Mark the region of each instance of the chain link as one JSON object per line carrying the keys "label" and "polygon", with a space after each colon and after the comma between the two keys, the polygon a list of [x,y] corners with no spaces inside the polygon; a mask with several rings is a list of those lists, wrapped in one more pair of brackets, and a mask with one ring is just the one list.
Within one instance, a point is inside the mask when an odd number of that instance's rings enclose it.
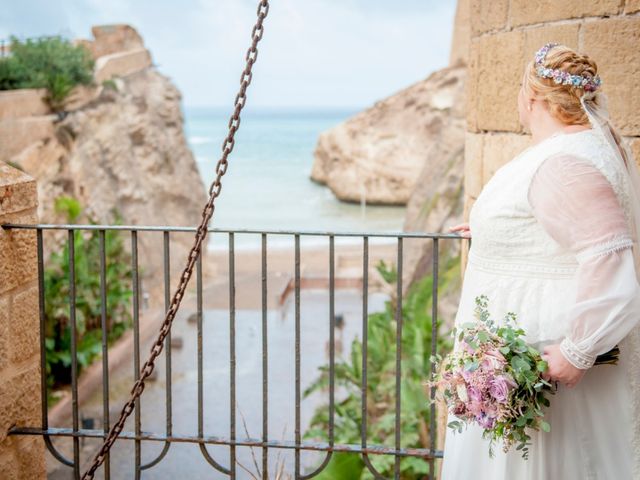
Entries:
{"label": "chain link", "polygon": [[180,277],[180,282],[168,309],[156,340],[151,348],[149,357],[142,367],[139,378],[132,387],[129,400],[124,404],[118,420],[111,428],[100,450],[95,456],[91,467],[83,474],[82,479],[93,479],[96,471],[104,461],[110,449],[122,431],[126,420],[134,410],[136,401],[144,391],[145,381],[153,372],[156,360],[163,350],[164,340],[170,331],[173,321],[178,310],[208,231],[208,223],[213,214],[215,198],[220,194],[221,186],[221,177],[226,173],[228,166],[227,158],[234,148],[235,143],[234,136],[240,125],[240,113],[246,102],[246,90],[252,79],[252,67],[256,60],[258,51],[257,45],[264,33],[263,22],[269,10],[269,0],[260,0],[257,10],[257,20],[252,30],[252,43],[246,54],[246,66],[242,73],[240,90],[235,99],[235,108],[229,122],[229,132],[223,143],[222,150],[222,156],[216,166],[217,177],[209,189],[209,199],[202,212],[201,223],[197,229],[193,245],[188,256],[188,262]]}

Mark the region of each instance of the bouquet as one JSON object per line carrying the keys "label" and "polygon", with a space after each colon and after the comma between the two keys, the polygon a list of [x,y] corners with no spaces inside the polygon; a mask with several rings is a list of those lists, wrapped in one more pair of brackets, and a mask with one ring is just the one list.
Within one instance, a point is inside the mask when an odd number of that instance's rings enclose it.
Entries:
{"label": "bouquet", "polygon": [[[431,360],[437,367],[438,372],[433,382],[426,382],[429,387],[440,387],[435,400],[444,400],[450,412],[461,420],[449,422],[448,426],[461,433],[463,425],[475,422],[483,428],[483,438],[489,438],[489,456],[494,457],[494,441],[502,439],[505,453],[517,442],[516,450],[522,450],[523,459],[528,459],[529,436],[527,429],[550,431],[551,425],[543,419],[544,415],[543,408],[551,404],[546,394],[555,394],[550,383],[541,376],[549,368],[539,351],[524,341],[525,331],[516,325],[516,315],[511,311],[505,315],[503,324],[499,326],[489,317],[487,295],[481,295],[475,299],[476,307],[474,312],[479,321],[462,324],[459,330],[454,327],[451,334],[456,335],[461,346],[443,359],[440,355],[432,356]],[[596,364],[617,363],[618,346],[610,351],[597,357]]]}

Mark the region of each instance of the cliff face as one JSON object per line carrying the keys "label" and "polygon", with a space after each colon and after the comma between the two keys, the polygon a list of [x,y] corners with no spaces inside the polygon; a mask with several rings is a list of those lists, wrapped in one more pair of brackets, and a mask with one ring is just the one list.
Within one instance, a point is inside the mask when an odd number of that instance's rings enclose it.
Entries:
{"label": "cliff face", "polygon": [[428,163],[444,131],[450,128],[450,113],[462,87],[463,68],[458,67],[435,73],[426,79],[374,104],[373,106],[320,135],[316,146],[311,176],[313,180],[328,186],[340,200],[360,202],[363,196],[368,204],[407,204],[423,166]]}
{"label": "cliff face", "polygon": [[[197,226],[207,196],[193,156],[187,145],[183,130],[180,93],[170,80],[148,64],[138,62],[141,47],[138,41],[129,62],[124,64],[111,64],[111,69],[124,69],[124,74],[113,77],[111,81],[91,89],[80,90],[69,101],[70,108],[63,120],[51,116],[51,134],[39,139],[11,158],[11,162],[37,179],[39,200],[39,217],[41,222],[58,223],[66,221],[54,211],[55,199],[61,196],[72,196],[80,201],[87,215],[102,223],[114,223],[113,209],[117,209],[125,224],[152,225]],[[145,288],[155,295],[161,288],[163,261],[162,234],[140,233],[139,238],[139,257],[144,272]],[[171,234],[171,261],[174,273],[183,266],[194,234]],[[127,57],[128,53],[119,54],[112,51],[117,42],[111,42],[111,46],[96,44],[95,49],[109,52],[103,59]],[[123,38],[122,30],[113,28],[117,40]],[[128,26],[124,33],[132,35]],[[130,246],[127,238],[124,245]]]}
{"label": "cliff face", "polygon": [[[407,205],[403,230],[418,232],[442,232],[449,226],[462,221],[463,203],[465,124],[464,108],[466,67],[458,62],[454,65],[435,72],[426,79],[407,88],[373,106],[321,135],[316,148],[312,178],[327,185],[342,200],[359,201],[361,195],[366,195],[367,203],[394,203]],[[431,270],[431,240],[413,240],[406,242],[403,284],[406,288]],[[450,253],[457,256],[460,247],[459,240],[441,242],[442,249],[451,249]]]}

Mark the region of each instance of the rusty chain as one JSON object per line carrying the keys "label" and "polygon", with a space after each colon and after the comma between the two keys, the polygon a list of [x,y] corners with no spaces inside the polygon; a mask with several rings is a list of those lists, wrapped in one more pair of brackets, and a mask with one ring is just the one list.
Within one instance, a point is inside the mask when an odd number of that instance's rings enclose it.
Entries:
{"label": "rusty chain", "polygon": [[252,30],[252,42],[246,54],[246,65],[240,78],[241,84],[239,92],[235,99],[235,108],[229,122],[229,130],[222,147],[223,153],[216,167],[217,176],[209,189],[209,199],[203,210],[201,223],[196,231],[195,241],[189,253],[187,264],[180,277],[180,282],[175,292],[156,340],[151,349],[149,357],[142,368],[138,379],[131,390],[130,397],[123,407],[117,422],[113,424],[99,451],[95,456],[91,467],[82,475],[82,479],[93,479],[96,471],[104,461],[110,449],[122,431],[126,420],[134,410],[136,401],[144,391],[145,381],[153,372],[156,360],[163,350],[164,341],[170,330],[191,276],[202,246],[208,232],[208,223],[213,214],[215,198],[220,194],[221,186],[221,177],[225,174],[228,167],[227,157],[232,152],[235,142],[234,137],[240,125],[240,113],[246,102],[246,90],[252,79],[252,67],[256,61],[258,52],[257,45],[264,33],[263,22],[269,10],[269,0],[260,0],[257,10],[257,20]]}

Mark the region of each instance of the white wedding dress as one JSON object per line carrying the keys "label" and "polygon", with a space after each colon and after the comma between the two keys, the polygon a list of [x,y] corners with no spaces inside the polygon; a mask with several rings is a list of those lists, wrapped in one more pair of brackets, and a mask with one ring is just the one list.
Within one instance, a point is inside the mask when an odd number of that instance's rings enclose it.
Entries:
{"label": "white wedding dress", "polygon": [[[549,397],[551,404],[545,411],[545,418],[551,425],[551,432],[528,430],[532,438],[527,461],[514,446],[508,453],[503,453],[501,441],[494,445],[495,458],[488,457],[489,440],[482,438],[482,428],[476,424],[465,425],[460,433],[447,427],[441,480],[579,480],[640,479],[640,290],[632,253],[633,243],[628,223],[631,215],[628,179],[604,138],[594,129],[571,133],[559,133],[531,146],[499,169],[484,187],[470,211],[469,224],[472,237],[455,324],[474,321],[475,296],[486,294],[491,317],[501,324],[506,313],[512,311],[527,334],[525,340],[540,350],[547,344],[560,344],[562,353],[574,366],[588,369],[578,384],[570,388],[558,382],[558,391]],[[596,356],[609,350],[617,344],[621,351],[618,365],[593,365]],[[447,423],[457,418],[449,413]]]}

